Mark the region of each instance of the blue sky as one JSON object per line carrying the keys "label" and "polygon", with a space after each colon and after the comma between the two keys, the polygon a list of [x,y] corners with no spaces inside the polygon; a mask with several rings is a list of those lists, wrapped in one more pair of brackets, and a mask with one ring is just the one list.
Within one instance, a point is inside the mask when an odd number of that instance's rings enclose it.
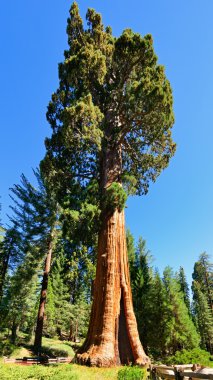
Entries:
{"label": "blue sky", "polygon": [[[185,269],[189,280],[193,269],[193,265],[201,252],[206,251],[211,255],[213,250],[213,151],[212,147],[213,137],[213,29],[212,24],[213,4],[212,0],[181,0],[177,1],[165,0],[128,0],[79,0],[79,5],[83,18],[88,7],[93,7],[102,14],[105,25],[111,25],[114,35],[119,35],[126,27],[142,34],[152,33],[154,40],[155,50],[159,58],[159,63],[165,65],[167,74],[173,89],[174,99],[175,123],[173,137],[177,144],[177,151],[169,166],[151,187],[148,196],[130,198],[126,212],[128,226],[136,238],[141,235],[146,239],[148,247],[155,258],[154,264],[162,271],[167,264],[176,270],[182,265]],[[44,154],[44,138],[51,133],[45,117],[46,108],[52,93],[58,86],[57,65],[63,58],[63,52],[66,47],[66,21],[71,2],[64,0],[1,0],[0,23],[1,42],[0,49],[0,81],[1,85],[0,100],[1,107],[0,120],[0,192],[2,207],[2,218],[5,222],[10,202],[8,190],[14,183],[18,183],[22,172],[31,180],[32,169],[38,165]]]}

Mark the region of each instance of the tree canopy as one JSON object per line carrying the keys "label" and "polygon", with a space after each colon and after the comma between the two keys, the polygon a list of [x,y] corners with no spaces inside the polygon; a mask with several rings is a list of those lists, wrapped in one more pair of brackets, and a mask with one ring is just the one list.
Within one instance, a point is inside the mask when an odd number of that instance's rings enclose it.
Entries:
{"label": "tree canopy", "polygon": [[110,197],[116,192],[115,206],[120,203],[122,207],[125,197],[122,192],[113,182],[121,182],[127,194],[147,194],[150,181],[154,181],[160,173],[168,164],[170,157],[175,153],[175,145],[171,137],[171,129],[174,122],[172,92],[169,82],[165,75],[164,67],[158,64],[151,35],[142,36],[128,29],[124,30],[121,36],[117,38],[112,35],[111,28],[103,26],[101,16],[92,9],[88,10],[86,17],[88,27],[84,28],[83,22],[79,14],[78,6],[75,1],[71,7],[67,26],[68,48],[64,53],[65,61],[59,64],[59,87],[53,95],[48,107],[47,118],[52,128],[52,136],[46,139],[46,155],[40,166],[48,184],[69,209],[69,216],[75,225],[75,221],[79,216],[82,220],[88,217],[93,218],[97,213],[103,194],[102,190],[104,181],[102,163],[104,152],[108,149],[111,153],[117,150],[117,155],[122,155],[122,164],[118,170],[108,169],[108,185],[114,186]]}

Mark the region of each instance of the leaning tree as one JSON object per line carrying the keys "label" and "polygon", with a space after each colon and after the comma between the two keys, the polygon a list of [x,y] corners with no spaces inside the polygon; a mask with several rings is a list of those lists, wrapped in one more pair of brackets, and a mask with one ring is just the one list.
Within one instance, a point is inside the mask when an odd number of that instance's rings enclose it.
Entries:
{"label": "leaning tree", "polygon": [[151,35],[142,36],[127,29],[117,38],[113,36],[110,27],[104,28],[100,15],[90,8],[86,14],[87,28],[84,27],[76,1],[71,6],[67,29],[69,48],[64,52],[65,60],[59,66],[59,87],[53,95],[48,107],[47,118],[52,128],[52,136],[46,140],[46,155],[41,164],[41,170],[50,188],[57,195],[58,199],[67,210],[67,218],[70,224],[70,230],[75,231],[82,240],[89,239],[88,233],[98,233],[97,264],[96,277],[94,283],[92,312],[87,337],[76,358],[79,363],[97,366],[109,366],[121,363],[147,364],[148,360],[140,342],[132,302],[126,244],[124,212],[125,202],[129,194],[141,195],[147,193],[150,182],[155,180],[160,173],[168,164],[175,151],[175,146],[171,137],[171,131],[174,121],[172,106],[172,91],[162,66],[157,64],[157,58],[154,52]]}

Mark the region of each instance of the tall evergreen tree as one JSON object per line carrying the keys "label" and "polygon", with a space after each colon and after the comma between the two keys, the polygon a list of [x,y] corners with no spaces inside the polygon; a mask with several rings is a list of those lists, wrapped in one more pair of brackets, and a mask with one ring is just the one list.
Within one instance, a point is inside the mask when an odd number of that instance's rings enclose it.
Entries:
{"label": "tall evergreen tree", "polygon": [[132,281],[134,271],[134,267],[136,255],[136,251],[134,238],[129,228],[128,230],[127,228],[126,233],[127,250],[128,256],[129,269],[130,271],[131,279]]}
{"label": "tall evergreen tree", "polygon": [[177,278],[180,285],[180,290],[183,294],[184,298],[184,301],[187,307],[189,314],[191,314],[190,296],[189,291],[189,287],[186,278],[185,272],[183,267],[180,267],[179,272]]}
{"label": "tall evergreen tree", "polygon": [[148,332],[148,328],[149,314],[147,310],[148,304],[150,302],[149,298],[149,294],[151,285],[151,266],[150,268],[151,257],[150,253],[146,248],[146,241],[140,236],[135,252],[135,259],[134,264],[132,268],[131,274],[131,278],[133,298],[133,303],[137,321],[140,338],[143,339],[143,344],[147,353],[148,344],[148,340],[147,336]]}
{"label": "tall evergreen tree", "polygon": [[2,307],[1,314],[2,319],[1,322],[2,327],[11,330],[11,339],[13,343],[16,343],[17,333],[20,328],[30,335],[34,326],[35,316],[35,305],[37,297],[37,291],[38,275],[37,270],[38,266],[37,257],[30,250],[25,256],[23,260],[15,269],[13,273],[9,278],[8,283],[4,292],[4,297],[1,306]]}
{"label": "tall evergreen tree", "polygon": [[45,256],[44,272],[41,287],[42,287],[38,313],[37,323],[35,335],[35,347],[37,351],[40,349],[42,340],[42,333],[44,318],[44,313],[50,267],[55,236],[57,232],[56,224],[57,224],[58,215],[56,203],[52,195],[51,198],[47,192],[39,171],[33,171],[37,181],[37,188],[34,187],[22,173],[20,184],[15,184],[11,190],[13,203],[11,207],[13,214],[10,218],[13,227],[8,233],[3,243],[8,246],[5,257],[4,276],[11,255],[11,250],[14,250],[15,242],[14,236],[18,235],[19,239],[18,249],[22,253],[23,257],[30,252],[34,254],[38,264]]}
{"label": "tall evergreen tree", "polygon": [[154,52],[151,34],[143,37],[127,28],[118,39],[113,37],[109,26],[105,30],[100,15],[90,8],[87,13],[87,28],[84,27],[76,1],[71,6],[67,29],[69,47],[65,52],[65,61],[59,65],[59,88],[52,96],[48,109],[47,117],[52,129],[52,136],[46,140],[46,155],[41,164],[42,172],[51,191],[55,193],[60,203],[67,206],[67,219],[81,238],[83,244],[93,243],[93,237],[98,235],[98,244],[97,267],[90,324],[87,338],[77,357],[78,362],[92,365],[105,366],[131,362],[144,364],[148,361],[139,339],[133,307],[128,270],[124,216],[124,208],[127,195],[134,193],[139,195],[147,193],[150,182],[155,180],[168,163],[175,150],[175,146],[171,137],[171,131],[174,121],[172,106],[172,94],[170,85],[165,75],[163,67],[157,64],[157,58]]}
{"label": "tall evergreen tree", "polygon": [[199,256],[199,260],[195,263],[194,268],[193,275],[192,273],[193,280],[199,283],[200,289],[206,297],[208,301],[208,303],[213,315],[213,264],[210,260],[210,256],[205,252],[204,252]]}
{"label": "tall evergreen tree", "polygon": [[162,280],[157,269],[152,275],[151,280],[151,284],[149,294],[147,300],[146,310],[148,318],[147,323],[147,346],[148,352],[152,354],[153,357],[158,359],[161,358],[167,354],[167,343],[170,336],[171,330],[171,311],[167,305],[167,301],[168,297]]}
{"label": "tall evergreen tree", "polygon": [[200,339],[192,320],[189,315],[187,307],[184,301],[184,295],[180,290],[180,286],[172,271],[171,267],[166,267],[164,271],[163,282],[165,287],[167,298],[168,318],[167,323],[171,324],[170,325],[170,333],[168,336],[166,344],[166,349],[170,354],[174,354],[177,350],[186,349],[190,349],[198,347]]}
{"label": "tall evergreen tree", "polygon": [[12,272],[18,264],[19,263],[20,263],[23,258],[24,253],[23,251],[23,247],[21,234],[18,228],[16,223],[10,228],[8,228],[5,234],[4,239],[0,244],[0,259],[1,257],[0,264],[0,303],[2,298],[4,289],[6,276],[8,272],[9,268]]}
{"label": "tall evergreen tree", "polygon": [[193,309],[197,326],[200,333],[201,339],[201,346],[204,350],[205,349],[211,353],[213,353],[213,319],[211,310],[208,303],[208,299],[205,293],[201,291],[201,286],[198,281],[193,281],[193,287],[192,285],[193,295]]}

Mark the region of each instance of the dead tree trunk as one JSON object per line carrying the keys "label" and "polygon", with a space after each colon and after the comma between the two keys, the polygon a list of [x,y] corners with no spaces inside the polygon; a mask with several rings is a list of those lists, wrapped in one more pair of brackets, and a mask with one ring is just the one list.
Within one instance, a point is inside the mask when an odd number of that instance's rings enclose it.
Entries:
{"label": "dead tree trunk", "polygon": [[48,250],[45,262],[45,266],[43,276],[42,282],[42,286],[40,300],[38,312],[37,323],[36,329],[35,333],[34,348],[38,353],[42,345],[42,340],[43,328],[45,312],[45,307],[47,295],[48,279],[50,270],[52,255],[52,235],[48,244]]}
{"label": "dead tree trunk", "polygon": [[[117,208],[112,214],[102,212],[102,226],[99,233],[96,277],[94,285],[94,295],[88,334],[86,339],[82,347],[76,355],[77,362],[92,366],[107,367],[116,365],[133,363],[143,365],[147,364],[149,360],[145,354],[140,341],[138,332],[136,319],[134,314],[130,281],[126,241],[124,210],[120,212]],[[106,189],[114,182],[120,183],[121,161],[121,149],[114,151],[108,151],[103,162],[102,186]]]}

